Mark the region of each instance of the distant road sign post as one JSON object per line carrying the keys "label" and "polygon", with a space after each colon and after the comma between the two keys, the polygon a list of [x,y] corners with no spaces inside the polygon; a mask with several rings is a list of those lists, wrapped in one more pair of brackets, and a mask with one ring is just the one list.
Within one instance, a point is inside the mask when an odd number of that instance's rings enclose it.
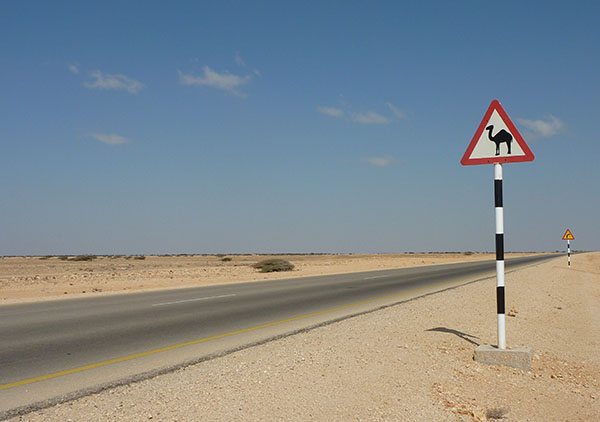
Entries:
{"label": "distant road sign post", "polygon": [[504,224],[503,201],[503,174],[502,163],[534,161],[534,156],[521,135],[498,100],[493,100],[487,110],[482,120],[466,150],[461,160],[462,165],[494,164],[495,235],[496,259],[496,287],[497,309],[498,349],[506,349],[505,315]]}
{"label": "distant road sign post", "polygon": [[571,265],[570,250],[570,240],[574,240],[575,238],[570,229],[566,229],[566,230],[562,238],[562,240],[566,240],[567,242],[567,251],[568,263],[568,267],[572,266]]}

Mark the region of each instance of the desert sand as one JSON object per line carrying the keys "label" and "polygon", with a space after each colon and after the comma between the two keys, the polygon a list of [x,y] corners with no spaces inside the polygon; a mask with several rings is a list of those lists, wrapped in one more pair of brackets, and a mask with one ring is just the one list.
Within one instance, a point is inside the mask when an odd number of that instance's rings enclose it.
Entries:
{"label": "desert sand", "polygon": [[534,348],[533,368],[530,372],[504,367],[483,365],[473,361],[473,351],[477,344],[494,344],[496,337],[495,282],[492,278],[407,302],[234,353],[148,380],[108,390],[13,419],[32,421],[65,420],[128,421],[151,420],[181,421],[202,420],[336,420],[388,420],[409,421],[418,420],[589,421],[600,419],[600,252],[573,256],[573,268],[568,268],[564,256],[507,274],[507,346],[525,345]]}
{"label": "desert sand", "polygon": [[[0,257],[0,304],[28,301],[136,291],[167,288],[189,287],[216,284],[287,278],[385,269],[489,259],[495,259],[493,254],[473,253],[453,253],[439,254],[428,254],[336,255],[288,255],[266,256],[262,255],[210,256],[176,256],[120,257],[96,257],[88,261],[78,261],[56,257]],[[250,265],[267,258],[281,258],[291,262],[296,266],[292,272],[260,273]],[[525,254],[509,254],[508,256],[521,256]]]}

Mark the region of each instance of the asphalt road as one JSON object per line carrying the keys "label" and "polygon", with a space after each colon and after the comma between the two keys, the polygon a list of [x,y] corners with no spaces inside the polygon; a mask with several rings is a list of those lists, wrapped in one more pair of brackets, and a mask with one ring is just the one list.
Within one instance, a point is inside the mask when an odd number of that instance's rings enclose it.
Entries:
{"label": "asphalt road", "polygon": [[[446,288],[450,280],[467,280],[492,275],[495,270],[495,260],[468,263],[431,266],[263,282],[255,282],[120,295],[105,296],[0,306],[0,399],[3,392],[39,382],[50,383],[54,377],[43,378],[49,374],[65,373],[59,376],[69,377],[68,370],[88,366],[92,369],[96,363],[126,356],[133,361],[136,355],[181,343],[214,338],[216,342],[225,333],[242,333],[250,327],[267,326],[271,323],[350,304],[385,297],[425,286],[435,290]],[[547,255],[513,259],[506,262],[507,270],[523,265],[535,263],[556,255]]]}

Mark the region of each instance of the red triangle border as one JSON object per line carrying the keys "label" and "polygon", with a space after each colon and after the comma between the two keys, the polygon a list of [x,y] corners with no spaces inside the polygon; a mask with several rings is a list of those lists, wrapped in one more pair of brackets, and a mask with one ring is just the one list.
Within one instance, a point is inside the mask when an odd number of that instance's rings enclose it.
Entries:
{"label": "red triangle border", "polygon": [[[461,160],[461,165],[472,165],[520,162],[533,161],[535,157],[512,121],[498,100],[494,99],[491,103],[464,154]],[[475,158],[469,158],[484,130],[491,116],[494,111],[497,111],[516,141],[524,152],[524,155],[505,157]]]}

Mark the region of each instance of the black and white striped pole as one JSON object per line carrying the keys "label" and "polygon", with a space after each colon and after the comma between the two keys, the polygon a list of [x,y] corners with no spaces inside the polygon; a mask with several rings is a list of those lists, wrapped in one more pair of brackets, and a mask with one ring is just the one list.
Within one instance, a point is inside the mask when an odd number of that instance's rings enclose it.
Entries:
{"label": "black and white striped pole", "polygon": [[571,265],[570,243],[570,240],[574,240],[575,238],[573,234],[570,229],[567,229],[564,234],[562,238],[562,240],[566,240],[567,242],[567,250],[568,264],[569,269]]}
{"label": "black and white striped pole", "polygon": [[503,179],[502,165],[498,163],[494,163],[494,186],[495,208],[495,233],[496,255],[496,290],[497,312],[497,327],[498,349],[506,349],[505,307],[505,278],[504,245],[504,224],[503,201],[503,191],[502,187]]}

